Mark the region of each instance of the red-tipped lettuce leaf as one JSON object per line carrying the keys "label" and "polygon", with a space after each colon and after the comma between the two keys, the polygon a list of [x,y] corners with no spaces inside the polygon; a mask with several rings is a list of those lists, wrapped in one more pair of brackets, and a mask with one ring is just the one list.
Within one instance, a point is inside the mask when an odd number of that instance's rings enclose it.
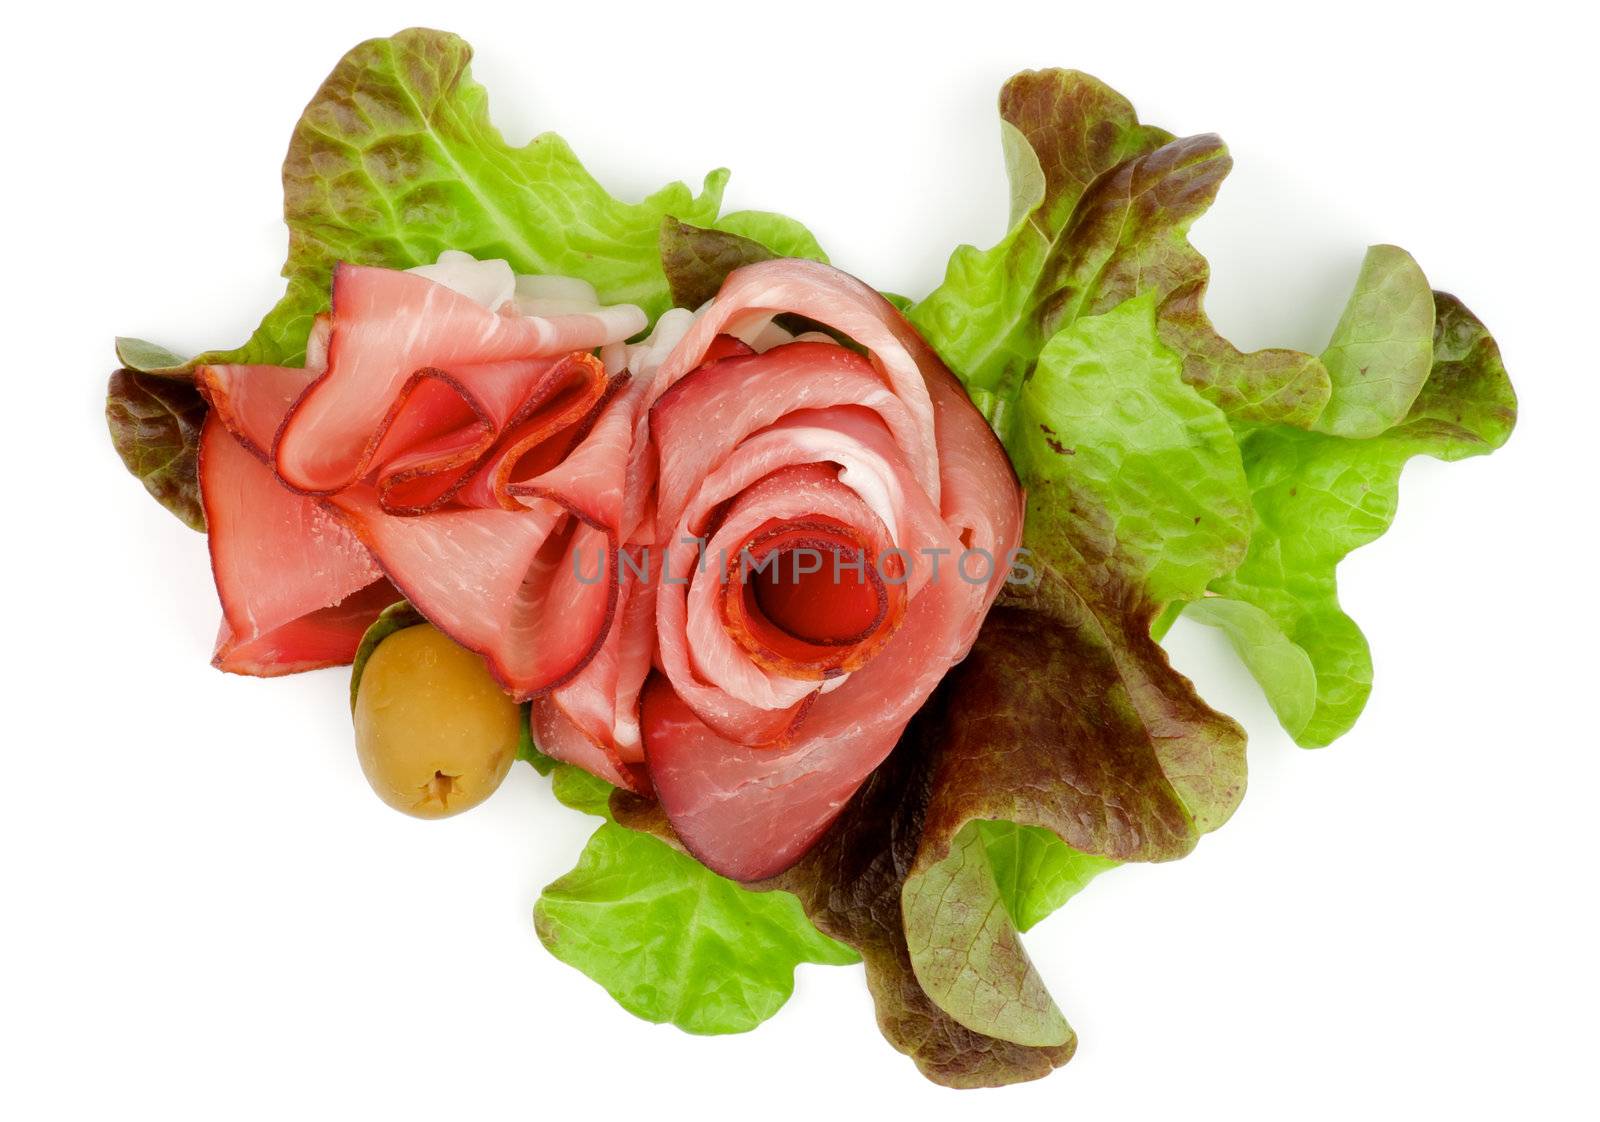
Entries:
{"label": "red-tipped lettuce leaf", "polygon": [[191,528],[202,532],[207,528],[199,490],[198,463],[199,434],[208,408],[191,382],[120,369],[109,378],[105,413],[113,445],[129,472],[138,478],[152,497]]}

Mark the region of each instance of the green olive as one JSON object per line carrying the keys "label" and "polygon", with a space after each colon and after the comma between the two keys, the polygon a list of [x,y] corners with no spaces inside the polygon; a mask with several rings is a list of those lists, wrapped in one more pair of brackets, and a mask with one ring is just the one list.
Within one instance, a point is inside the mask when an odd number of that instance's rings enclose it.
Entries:
{"label": "green olive", "polygon": [[478,805],[496,790],[513,764],[520,737],[520,708],[491,677],[481,657],[462,648],[433,627],[425,624],[401,629],[383,640],[372,653],[362,672],[354,708],[356,743],[361,766],[374,791],[390,806],[420,818],[442,818]]}

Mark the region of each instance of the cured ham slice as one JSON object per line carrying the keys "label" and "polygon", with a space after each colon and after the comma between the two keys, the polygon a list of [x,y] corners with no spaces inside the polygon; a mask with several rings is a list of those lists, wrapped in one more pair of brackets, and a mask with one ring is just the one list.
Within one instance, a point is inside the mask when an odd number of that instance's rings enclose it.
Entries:
{"label": "cured ham slice", "polygon": [[918,439],[904,447],[907,457],[928,496],[937,503],[940,487],[933,407],[923,367],[933,355],[895,309],[873,289],[842,271],[814,262],[797,259],[782,259],[739,268],[729,275],[713,304],[691,327],[654,376],[654,397],[700,365],[720,334],[752,338],[778,314],[794,313],[842,333],[867,350],[889,391],[899,398],[911,419]]}
{"label": "cured ham slice", "polygon": [[620,573],[616,633],[570,682],[535,700],[530,713],[531,729],[536,742],[548,756],[579,766],[614,784],[644,795],[651,793],[638,721],[637,698],[650,670],[654,641],[654,583],[645,578],[645,552],[638,548],[628,550]]}
{"label": "cured ham slice", "polygon": [[219,408],[208,417],[200,439],[200,474],[213,573],[225,616],[212,661],[220,668],[234,673],[271,676],[351,662],[367,625],[399,597],[361,542],[315,501],[285,490],[265,463],[225,428]]}
{"label": "cured ham slice", "polygon": [[[639,424],[649,443],[636,448],[629,483],[653,494],[654,504],[629,499],[652,514],[668,574],[656,596],[657,669],[642,691],[640,717],[644,752],[656,796],[687,848],[712,869],[736,879],[755,880],[777,874],[801,857],[897,741],[906,724],[951,666],[965,654],[1006,575],[1023,523],[1020,490],[1004,451],[951,375],[893,307],[862,283],[824,265],[776,260],[737,270],[650,376],[650,408]],[[847,336],[865,352],[810,338],[794,341],[771,322],[793,312]],[[728,351],[730,334],[754,347]]]}
{"label": "cured ham slice", "polygon": [[419,273],[341,266],[336,269],[331,313],[314,330],[306,369],[225,365],[201,369],[199,383],[214,407],[202,438],[202,492],[210,522],[213,567],[226,615],[216,659],[223,668],[266,674],[349,661],[369,619],[401,595],[456,642],[480,653],[507,690],[524,699],[573,680],[604,646],[617,606],[616,553],[626,467],[638,398],[589,351],[615,345],[645,325],[638,308],[599,308],[587,286],[557,278],[513,278],[507,265],[448,254]]}
{"label": "cured ham slice", "polygon": [[936,583],[923,589],[891,643],[838,689],[820,696],[783,745],[759,748],[716,734],[661,676],[651,679],[641,699],[641,718],[650,772],[657,796],[686,847],[708,867],[735,880],[754,881],[778,874],[798,860],[824,831],[857,788],[894,748],[905,725],[964,650],[956,647],[973,607],[954,584]]}
{"label": "cured ham slice", "polygon": [[264,635],[252,639],[235,636],[226,620],[221,624],[213,658],[214,665],[227,672],[262,677],[271,677],[352,663],[364,634],[382,611],[399,600],[401,596],[387,580],[379,580],[335,605],[314,610]]}
{"label": "cured ham slice", "polygon": [[496,678],[520,700],[570,679],[592,658],[607,634],[618,594],[614,550],[606,531],[583,524],[555,502],[539,501],[523,511],[447,509],[414,519],[385,515],[372,488],[360,486],[344,490],[329,501],[382,565],[392,582],[429,621],[459,644],[484,656]]}
{"label": "cured ham slice", "polygon": [[446,370],[584,351],[623,339],[645,327],[643,312],[587,313],[549,317],[505,314],[484,307],[472,298],[417,274],[340,264],[334,272],[327,368],[294,404],[274,448],[275,469],[287,486],[310,494],[329,495],[354,484],[366,474],[376,450],[374,438],[405,383],[420,369]]}

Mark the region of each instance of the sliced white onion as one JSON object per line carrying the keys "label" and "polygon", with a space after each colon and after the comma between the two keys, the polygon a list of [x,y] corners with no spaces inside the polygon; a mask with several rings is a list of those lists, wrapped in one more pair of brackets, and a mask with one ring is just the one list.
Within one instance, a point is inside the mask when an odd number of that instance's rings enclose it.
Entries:
{"label": "sliced white onion", "polygon": [[503,259],[478,260],[465,252],[453,250],[444,250],[435,264],[414,267],[408,271],[445,286],[492,310],[497,310],[513,298],[516,288],[516,279],[508,262]]}
{"label": "sliced white onion", "polygon": [[652,377],[657,369],[687,332],[699,314],[686,309],[674,308],[667,311],[660,316],[650,335],[640,343],[629,346],[627,350],[627,368],[635,379],[646,380]]}
{"label": "sliced white onion", "polygon": [[515,295],[519,305],[524,301],[561,301],[584,305],[589,308],[601,306],[598,294],[592,285],[580,279],[554,275],[518,275],[515,281]]}

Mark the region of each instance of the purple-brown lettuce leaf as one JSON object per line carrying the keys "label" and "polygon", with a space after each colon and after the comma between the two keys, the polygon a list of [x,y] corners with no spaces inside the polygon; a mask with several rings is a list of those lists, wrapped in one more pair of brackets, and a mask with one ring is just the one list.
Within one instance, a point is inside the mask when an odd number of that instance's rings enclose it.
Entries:
{"label": "purple-brown lettuce leaf", "polygon": [[1140,124],[1127,101],[1095,79],[1074,70],[1025,71],[1008,81],[1001,94],[1002,141],[1013,198],[1009,233],[992,249],[957,248],[940,287],[909,310],[910,318],[966,385],[975,402],[1005,439],[1016,429],[1010,411],[1048,338],[1080,316],[1102,313],[1135,296],[1150,293],[1163,305],[1162,338],[1183,357],[1184,378],[1236,420],[1310,425],[1329,397],[1329,376],[1315,357],[1281,349],[1242,354],[1216,334],[1201,307],[1209,267],[1187,240],[1187,228],[1209,205],[1232,162],[1220,140],[1207,134],[1177,140],[1163,130]]}
{"label": "purple-brown lettuce leaf", "polygon": [[[997,1085],[1040,1077],[1070,1058],[1076,1039],[1028,959],[1017,934],[1116,861],[1179,858],[1232,810],[1243,785],[1243,735],[1236,724],[1203,706],[1148,636],[1148,611],[1125,622],[1125,638],[1145,628],[1145,638],[1119,657],[1105,634],[1086,616],[1067,622],[1056,577],[1044,574],[1032,608],[997,607],[971,653],[914,720],[889,760],[868,780],[816,846],[790,870],[753,888],[780,888],[796,895],[818,928],[863,955],[883,1034],[936,1082],[961,1087]],[[618,791],[610,804],[617,823],[673,839],[656,804]],[[1018,868],[1021,839],[1030,855],[1024,870]]]}
{"label": "purple-brown lettuce leaf", "polygon": [[203,533],[207,525],[201,503],[198,470],[199,435],[208,408],[195,387],[188,381],[120,369],[109,379],[105,413],[113,445],[128,471],[138,478],[152,497],[190,527]]}
{"label": "purple-brown lettuce leaf", "polygon": [[[940,1008],[919,983],[907,949],[901,906],[902,888],[920,842],[927,787],[928,738],[938,721],[932,705],[914,719],[893,755],[865,781],[827,832],[798,864],[774,879],[745,887],[786,891],[797,897],[810,920],[826,935],[854,949],[863,960],[880,1030],[891,1045],[911,1058],[928,1079],[956,1088],[998,1086],[1042,1077],[1069,1060],[1077,1045],[1070,1031],[1060,1044],[1032,1048],[971,1031]],[[620,791],[612,795],[611,809],[617,823],[677,842],[657,804]]]}
{"label": "purple-brown lettuce leaf", "polygon": [[668,282],[674,306],[694,310],[714,297],[729,273],[742,266],[783,257],[796,257],[827,262],[827,257],[810,233],[796,221],[768,212],[746,211],[730,213],[717,220],[716,228],[702,228],[669,216],[662,219],[659,238],[662,270]]}

